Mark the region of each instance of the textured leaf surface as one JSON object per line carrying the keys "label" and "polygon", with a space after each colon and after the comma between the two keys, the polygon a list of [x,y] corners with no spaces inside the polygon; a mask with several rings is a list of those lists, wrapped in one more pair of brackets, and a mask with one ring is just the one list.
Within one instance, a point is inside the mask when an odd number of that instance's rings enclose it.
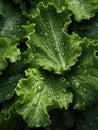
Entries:
{"label": "textured leaf surface", "polygon": [[[16,3],[20,3],[21,8],[24,15],[29,17],[33,17],[35,15],[36,16],[38,12],[37,8],[40,3],[43,3],[45,6],[52,5],[54,4],[58,11],[63,11],[64,10],[66,6],[65,5],[65,0],[57,0],[59,1],[55,0],[35,0],[37,1],[32,0],[34,1],[28,0],[28,3],[27,1],[23,1],[21,2],[17,1]],[[29,9],[28,7],[29,5]]]}
{"label": "textured leaf surface", "polygon": [[80,58],[75,67],[73,67],[72,71],[71,71],[69,79],[71,84],[72,89],[74,93],[74,108],[79,109],[84,109],[86,105],[87,106],[90,105],[95,102],[98,98],[98,41],[91,41],[87,39],[84,39],[84,44],[82,45],[83,53]]}
{"label": "textured leaf surface", "polygon": [[20,56],[20,52],[18,48],[17,50],[18,41],[19,40],[14,37],[10,38],[11,39],[6,39],[2,37],[0,37],[0,73],[1,73],[3,69],[7,66],[7,60],[10,60],[12,63],[17,61],[18,59],[19,61]]}
{"label": "textured leaf surface", "polygon": [[23,117],[26,121],[30,127],[40,127],[40,126],[44,127],[50,124],[51,122],[51,120],[49,118],[48,112],[52,109],[57,108],[61,108],[68,109],[69,103],[73,102],[72,101],[72,97],[73,97],[71,92],[68,92],[68,83],[60,77],[58,75],[54,75],[44,72],[43,73],[35,69],[29,69],[26,71],[26,75],[28,78],[21,79],[18,84],[16,90],[17,95],[19,96],[19,100],[16,105],[16,109],[19,114],[23,116]]}
{"label": "textured leaf surface", "polygon": [[3,37],[10,38],[11,36],[15,36],[20,38],[21,41],[23,38],[22,36],[24,35],[24,32],[23,32],[21,27],[24,23],[25,25],[25,22],[26,18],[22,16],[21,12],[18,8],[18,7],[13,4],[12,3],[5,0],[1,0],[0,3],[0,7],[2,10],[2,15],[0,15],[0,36],[5,36]]}
{"label": "textured leaf surface", "polygon": [[2,15],[3,11],[3,6],[4,6],[1,0],[0,2],[0,15]]}
{"label": "textured leaf surface", "polygon": [[36,65],[48,70],[53,70],[54,72],[59,74],[66,70],[69,70],[71,66],[72,66],[76,63],[77,59],[77,57],[81,55],[81,50],[80,46],[81,40],[74,32],[72,35],[68,35],[68,34],[64,32],[67,32],[67,28],[70,22],[70,18],[69,17],[70,15],[68,10],[65,10],[61,13],[57,13],[55,8],[52,6],[47,7],[45,6],[40,5],[40,11],[39,16],[38,16],[33,19],[32,20],[33,23],[28,26],[25,26],[25,30],[29,33],[27,37],[28,37],[27,46],[28,44],[28,54],[27,54],[29,58],[27,61],[34,62]]}
{"label": "textured leaf surface", "polygon": [[8,130],[6,129],[13,130],[21,130],[19,129],[27,130],[31,130],[28,126],[23,120],[21,116],[20,116],[15,112],[14,105],[14,101],[15,99],[14,98],[12,99],[7,103],[6,102],[3,104],[3,108],[0,112],[0,128],[4,129],[2,130]]}
{"label": "textured leaf surface", "polygon": [[72,11],[75,16],[75,18],[77,21],[81,21],[83,19],[89,19],[89,18],[94,16],[96,11],[97,11],[98,5],[98,0],[87,0],[89,1],[83,0],[64,0],[67,2],[68,6],[68,8]]}
{"label": "textured leaf surface", "polygon": [[[55,0],[40,0],[42,1],[38,0],[37,0],[36,4],[37,6],[40,2],[44,2],[42,3],[47,6],[49,4],[54,4],[58,11],[62,11],[65,7],[65,0],[57,0],[59,1]],[[32,5],[36,2],[29,0],[29,1],[32,6],[34,6]]]}
{"label": "textured leaf surface", "polygon": [[98,104],[96,103],[97,104],[93,104],[92,107],[87,108],[84,112],[83,111],[78,122],[77,123],[77,130],[97,130],[98,128]]}
{"label": "textured leaf surface", "polygon": [[98,14],[95,14],[97,15],[89,20],[85,20],[79,23],[74,23],[73,30],[74,31],[80,35],[82,37],[86,37],[90,39],[98,39]]}
{"label": "textured leaf surface", "polygon": [[22,78],[24,75],[25,65],[24,67],[23,63],[22,59],[16,63],[9,63],[7,69],[6,67],[6,71],[5,69],[0,77],[0,102],[2,102],[11,98],[13,95],[15,91],[16,86],[20,78]]}

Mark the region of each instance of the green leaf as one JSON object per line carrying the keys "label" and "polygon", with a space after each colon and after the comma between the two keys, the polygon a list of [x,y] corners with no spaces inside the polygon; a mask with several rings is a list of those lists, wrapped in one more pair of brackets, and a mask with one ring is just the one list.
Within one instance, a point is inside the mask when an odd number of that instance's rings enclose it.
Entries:
{"label": "green leaf", "polygon": [[87,0],[89,1],[83,0],[64,0],[67,2],[68,6],[68,8],[72,11],[74,15],[76,20],[79,21],[81,21],[83,19],[89,19],[89,18],[94,16],[97,11],[98,5],[98,0]]}
{"label": "green leaf", "polygon": [[74,108],[77,109],[85,109],[85,107],[90,105],[96,101],[97,99],[98,101],[98,41],[91,41],[85,38],[84,40],[83,38],[84,44],[82,44],[82,48],[83,52],[81,56],[80,56],[78,61],[76,65],[74,66],[69,74],[70,74],[68,78],[68,80],[71,84],[71,87],[74,94]]}
{"label": "green leaf", "polygon": [[19,129],[28,130],[32,130],[28,127],[27,123],[24,122],[21,116],[20,116],[15,112],[14,107],[14,101],[12,98],[7,104],[7,102],[3,104],[3,108],[1,112],[0,110],[0,128],[2,128],[2,130],[8,130],[6,129],[13,130],[21,130]]}
{"label": "green leaf", "polygon": [[16,86],[20,78],[22,78],[24,75],[24,71],[26,67],[23,65],[23,60],[22,59],[16,63],[9,63],[7,69],[6,67],[6,71],[5,69],[0,77],[0,102],[4,102],[5,100],[9,100],[13,95],[15,91]]}
{"label": "green leaf", "polygon": [[0,3],[1,8],[0,6],[1,10],[2,8],[2,15],[0,15],[0,36],[5,36],[3,37],[9,38],[13,36],[19,37],[21,41],[22,41],[24,33],[21,27],[22,25],[26,23],[26,21],[25,23],[26,19],[23,15],[22,17],[21,10],[15,5],[11,3],[13,2],[9,2],[5,0],[1,0]]}
{"label": "green leaf", "polygon": [[98,13],[95,15],[96,16],[88,20],[84,20],[79,23],[74,22],[73,31],[74,31],[80,35],[82,37],[86,37],[90,39],[98,39]]}
{"label": "green leaf", "polygon": [[39,15],[36,17],[32,18],[32,24],[29,25],[24,27],[25,31],[29,34],[27,36],[28,40],[27,43],[28,49],[28,53],[25,55],[28,55],[27,63],[29,60],[32,65],[32,63],[40,67],[41,67],[50,71],[52,70],[56,73],[61,74],[63,71],[71,69],[69,68],[74,65],[77,61],[77,56],[78,58],[81,54],[81,46],[80,48],[81,40],[76,33],[74,33],[71,35],[66,34],[68,26],[70,22],[70,14],[68,10],[66,9],[62,12],[61,13],[57,12],[55,7],[52,5],[48,7],[47,6],[43,6],[43,4],[40,4],[39,7]]}
{"label": "green leaf", "polygon": [[[56,0],[38,0],[34,1],[34,0],[33,1],[29,0],[28,1],[24,1],[22,2],[18,1],[15,3],[20,3],[20,6],[24,15],[28,17],[33,17],[37,15],[38,11],[37,7],[38,7],[40,3],[42,3],[46,6],[51,5],[55,5],[56,9],[60,12],[64,10],[66,6],[65,5],[65,0],[61,0],[63,1],[59,0],[58,1]],[[15,1],[17,0],[13,0]]]}
{"label": "green leaf", "polygon": [[98,103],[94,104],[92,106],[87,108],[86,110],[82,112],[80,117],[77,123],[77,130],[97,130],[98,128]]}
{"label": "green leaf", "polygon": [[65,111],[66,110],[62,110],[56,109],[50,112],[50,115],[52,122],[53,123],[49,126],[50,130],[67,130],[73,128],[73,127],[77,120],[76,119],[76,112],[72,110],[70,110],[70,107],[69,109]]}
{"label": "green leaf", "polygon": [[19,114],[23,116],[24,120],[28,123],[29,127],[45,127],[50,124],[51,124],[51,120],[48,118],[50,117],[48,113],[51,110],[55,108],[61,108],[68,109],[69,103],[73,102],[72,101],[73,96],[71,92],[68,92],[68,83],[59,76],[58,75],[54,75],[48,72],[39,71],[36,69],[35,69],[31,68],[33,69],[28,69],[26,72],[26,78],[21,79],[18,84],[16,90],[17,95],[19,96],[19,100],[16,103],[16,110]]}
{"label": "green leaf", "polygon": [[20,59],[20,51],[21,50],[17,49],[18,41],[18,39],[14,37],[13,37],[9,39],[3,38],[5,37],[0,37],[0,73],[1,73],[3,69],[7,66],[7,60],[11,60],[9,61],[13,63]]}
{"label": "green leaf", "polygon": [[21,3],[21,0],[11,0],[15,2],[15,4],[17,4]]}
{"label": "green leaf", "polygon": [[0,15],[3,15],[3,11],[4,3],[3,5],[2,1],[0,1]]}
{"label": "green leaf", "polygon": [[35,0],[31,1],[32,0],[28,1],[30,0],[26,1],[22,1],[21,3],[21,0],[13,0],[15,4],[19,6],[22,11],[22,14],[27,17],[32,17],[32,16],[37,14],[38,13],[36,9],[38,4],[40,0],[33,1]]}
{"label": "green leaf", "polygon": [[[40,0],[42,1],[38,0],[37,0],[36,4],[36,8],[37,6],[40,2],[44,2],[42,3],[47,6],[47,5],[51,4],[52,6],[52,4],[56,6],[54,7],[56,7],[58,11],[61,11],[65,9],[65,0]],[[33,4],[34,6],[35,1],[28,0],[32,6],[33,8]]]}

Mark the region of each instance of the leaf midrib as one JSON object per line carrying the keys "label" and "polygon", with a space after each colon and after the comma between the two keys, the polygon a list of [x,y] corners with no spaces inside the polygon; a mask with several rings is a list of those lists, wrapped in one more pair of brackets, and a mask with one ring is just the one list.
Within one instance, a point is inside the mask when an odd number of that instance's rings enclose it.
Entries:
{"label": "leaf midrib", "polygon": [[59,44],[59,40],[56,39],[58,39],[56,34],[55,33],[52,22],[53,21],[49,19],[49,22],[52,34],[53,38],[55,42],[56,47],[59,53],[58,54],[59,57],[61,62],[61,66],[62,68],[65,67],[65,63],[62,56],[61,51],[58,45]]}

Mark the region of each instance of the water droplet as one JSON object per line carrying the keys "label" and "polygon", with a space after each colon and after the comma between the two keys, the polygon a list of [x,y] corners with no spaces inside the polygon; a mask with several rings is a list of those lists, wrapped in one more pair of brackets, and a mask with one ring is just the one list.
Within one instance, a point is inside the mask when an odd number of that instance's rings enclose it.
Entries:
{"label": "water droplet", "polygon": [[92,97],[89,97],[89,101],[93,100],[92,99]]}
{"label": "water droplet", "polygon": [[19,18],[16,18],[17,23],[19,20]]}
{"label": "water droplet", "polygon": [[38,85],[37,89],[39,93],[43,88],[43,86],[42,85]]}
{"label": "water droplet", "polygon": [[47,13],[47,17],[48,16],[51,14]]}
{"label": "water droplet", "polygon": [[30,104],[27,104],[28,107],[30,107]]}
{"label": "water droplet", "polygon": [[51,92],[53,89],[54,88],[50,88]]}
{"label": "water droplet", "polygon": [[78,102],[75,106],[75,108],[80,108],[80,104]]}
{"label": "water droplet", "polygon": [[84,90],[85,93],[87,91],[85,87]]}
{"label": "water droplet", "polygon": [[48,97],[51,97],[50,93],[49,95],[48,93]]}
{"label": "water droplet", "polygon": [[60,99],[60,96],[56,96],[56,99]]}
{"label": "water droplet", "polygon": [[84,82],[82,83],[86,84],[88,82],[84,80]]}
{"label": "water droplet", "polygon": [[79,82],[76,82],[75,87],[78,88],[79,88],[80,85]]}
{"label": "water droplet", "polygon": [[67,93],[66,89],[62,89],[62,91],[65,95],[66,91]]}
{"label": "water droplet", "polygon": [[55,46],[53,42],[52,47],[54,47]]}
{"label": "water droplet", "polygon": [[90,78],[90,74],[88,74],[87,77]]}
{"label": "water droplet", "polygon": [[64,56],[64,53],[61,53],[62,56]]}
{"label": "water droplet", "polygon": [[49,53],[52,55],[53,55],[53,52]]}
{"label": "water droplet", "polygon": [[93,126],[93,123],[91,121],[90,126]]}
{"label": "water droplet", "polygon": [[82,91],[81,95],[83,96],[84,94]]}
{"label": "water droplet", "polygon": [[47,48],[49,48],[48,44],[46,47]]}
{"label": "water droplet", "polygon": [[20,26],[18,25],[15,27],[20,28]]}
{"label": "water droplet", "polygon": [[96,117],[95,120],[96,121],[98,122],[98,117]]}
{"label": "water droplet", "polygon": [[48,35],[48,33],[46,31],[45,34],[46,38]]}
{"label": "water droplet", "polygon": [[98,23],[96,21],[95,26],[98,27]]}
{"label": "water droplet", "polygon": [[82,104],[84,107],[86,103],[84,102],[82,102]]}
{"label": "water droplet", "polygon": [[62,76],[61,81],[65,81],[67,80],[63,77]]}
{"label": "water droplet", "polygon": [[59,30],[58,26],[57,28],[56,28],[58,32]]}
{"label": "water droplet", "polygon": [[84,68],[86,68],[86,65],[84,65]]}
{"label": "water droplet", "polygon": [[17,85],[15,84],[17,83],[13,83],[13,86]]}
{"label": "water droplet", "polygon": [[35,88],[34,86],[31,87],[33,91]]}
{"label": "water droplet", "polygon": [[49,99],[49,104],[53,103],[52,102],[52,99]]}
{"label": "water droplet", "polygon": [[79,69],[82,67],[78,66],[78,70]]}
{"label": "water droplet", "polygon": [[69,66],[66,66],[66,69],[69,69]]}
{"label": "water droplet", "polygon": [[20,27],[19,30],[20,33],[22,31]]}
{"label": "water droplet", "polygon": [[60,7],[62,8],[63,11],[65,8],[65,6]]}
{"label": "water droplet", "polygon": [[84,71],[85,75],[87,72],[86,68]]}
{"label": "water droplet", "polygon": [[54,48],[55,52],[58,52],[58,49],[56,48]]}
{"label": "water droplet", "polygon": [[51,28],[49,25],[48,27],[49,31]]}
{"label": "water droplet", "polygon": [[43,80],[45,78],[41,77],[40,80]]}
{"label": "water droplet", "polygon": [[21,15],[19,14],[16,15],[18,16],[16,17],[21,18]]}
{"label": "water droplet", "polygon": [[41,35],[44,33],[40,32],[40,36]]}
{"label": "water droplet", "polygon": [[53,39],[51,39],[51,42],[53,42]]}
{"label": "water droplet", "polygon": [[9,79],[9,83],[12,83],[11,79],[10,81]]}

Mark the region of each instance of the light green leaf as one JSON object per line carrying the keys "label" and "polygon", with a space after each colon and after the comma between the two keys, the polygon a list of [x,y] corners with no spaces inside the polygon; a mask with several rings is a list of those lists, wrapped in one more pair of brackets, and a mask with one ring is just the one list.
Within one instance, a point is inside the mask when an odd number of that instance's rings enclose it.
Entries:
{"label": "light green leaf", "polygon": [[70,74],[68,78],[69,82],[71,83],[71,87],[74,94],[74,108],[77,109],[85,109],[85,107],[90,105],[96,101],[97,99],[98,101],[98,41],[91,41],[85,38],[83,41],[84,41],[84,44],[82,46],[83,52],[81,56],[80,56],[78,61],[76,65],[74,66],[69,74]]}
{"label": "light green leaf", "polygon": [[73,102],[72,101],[73,96],[71,92],[68,92],[68,83],[59,76],[58,75],[54,75],[48,72],[39,71],[36,69],[35,69],[31,68],[33,69],[28,69],[26,72],[26,78],[21,79],[18,84],[16,90],[17,95],[19,96],[19,100],[16,103],[16,110],[19,114],[23,116],[24,120],[28,123],[29,127],[44,127],[50,124],[51,124],[51,119],[50,121],[48,112],[53,109],[56,108],[60,108],[68,109],[69,103]]}
{"label": "light green leaf", "polygon": [[32,64],[33,63],[39,67],[41,67],[50,71],[52,70],[56,73],[61,74],[63,71],[68,70],[69,70],[71,66],[72,66],[77,62],[77,58],[81,55],[81,46],[80,48],[81,40],[76,33],[74,33],[71,35],[66,34],[68,26],[70,22],[70,14],[68,10],[66,9],[61,13],[57,13],[56,8],[52,5],[48,7],[47,6],[43,6],[43,4],[40,4],[39,9],[39,14],[37,17],[33,18],[32,19],[32,24],[29,25],[24,27],[24,28],[28,34],[27,38],[28,38],[27,44],[28,48],[28,53],[25,55],[28,55],[27,63],[28,61]]}
{"label": "light green leaf", "polygon": [[94,16],[97,11],[98,7],[98,0],[64,0],[67,2],[68,6],[68,8],[72,11],[74,15],[76,20],[79,21],[81,21],[83,19],[89,19],[89,18]]}
{"label": "light green leaf", "polygon": [[6,39],[2,37],[0,37],[0,73],[1,73],[3,69],[7,66],[7,60],[11,60],[9,61],[13,63],[20,59],[20,52],[18,48],[17,50],[18,41],[19,40],[14,37],[10,38],[11,39]]}

